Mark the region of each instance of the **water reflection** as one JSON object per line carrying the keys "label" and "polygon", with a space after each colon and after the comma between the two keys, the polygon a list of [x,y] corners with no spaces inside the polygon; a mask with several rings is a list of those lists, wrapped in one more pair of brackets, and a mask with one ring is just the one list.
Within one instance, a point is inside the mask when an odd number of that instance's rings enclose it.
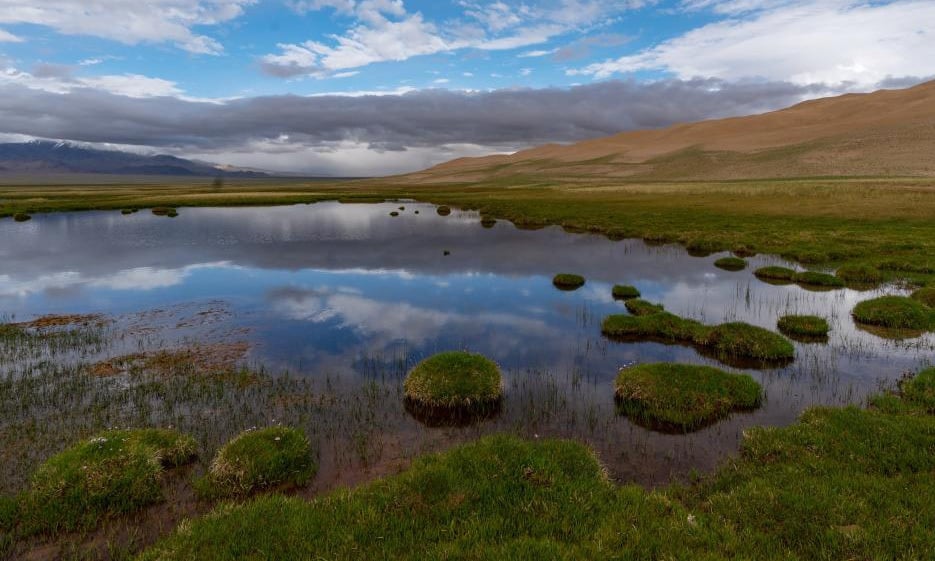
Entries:
{"label": "water reflection", "polygon": [[[849,312],[857,302],[896,289],[809,291],[797,285],[774,286],[755,279],[752,271],[763,265],[789,265],[768,255],[751,258],[746,270],[731,273],[712,266],[719,255],[692,257],[675,245],[650,246],[636,240],[612,241],[596,235],[566,233],[557,227],[525,232],[504,221],[482,225],[477,214],[457,211],[442,217],[430,206],[408,202],[398,218],[389,216],[400,204],[364,205],[321,204],[271,208],[183,209],[177,219],[106,212],[42,215],[27,223],[0,222],[0,314],[26,319],[39,314],[104,312],[116,316],[221,301],[227,312],[205,327],[167,319],[166,341],[235,332],[252,342],[250,361],[316,378],[327,378],[350,390],[375,379],[372,373],[409,365],[441,350],[468,349],[494,358],[504,370],[506,393],[500,416],[472,428],[427,429],[407,416],[402,403],[389,405],[388,415],[400,415],[390,439],[422,450],[424,442],[449,443],[494,430],[579,438],[593,444],[616,477],[654,483],[695,468],[708,469],[736,447],[743,429],[756,424],[785,424],[808,405],[857,403],[880,386],[932,360],[935,338],[930,334],[891,341],[855,327]],[[623,303],[611,297],[613,284],[634,284],[648,301],[663,303],[668,311],[709,324],[742,321],[774,330],[781,314],[812,314],[826,316],[832,328],[827,344],[796,343],[797,358],[790,366],[748,371],[764,385],[766,396],[762,409],[736,416],[691,435],[659,435],[615,415],[610,381],[623,364],[667,360],[719,365],[693,348],[648,342],[613,342],[600,336],[600,321],[610,313],[624,313]],[[564,271],[585,275],[588,284],[573,293],[552,287],[553,274]]]}

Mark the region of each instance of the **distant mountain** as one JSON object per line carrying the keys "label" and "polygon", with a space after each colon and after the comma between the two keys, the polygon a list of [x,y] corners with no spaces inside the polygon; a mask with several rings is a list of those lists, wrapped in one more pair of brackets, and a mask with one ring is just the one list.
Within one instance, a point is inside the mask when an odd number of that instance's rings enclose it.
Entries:
{"label": "distant mountain", "polygon": [[105,174],[183,176],[217,176],[243,178],[268,177],[265,173],[249,170],[233,169],[229,167],[193,161],[167,155],[149,156],[119,151],[93,149],[65,142],[32,141],[34,142],[0,144],[0,174]]}
{"label": "distant mountain", "polygon": [[460,183],[524,178],[533,181],[712,180],[830,176],[935,176],[935,82],[928,82],[911,88],[816,99],[777,111],[757,115],[676,125],[665,129],[634,131],[567,145],[546,145],[512,154],[454,160],[421,172],[400,177],[408,183]]}

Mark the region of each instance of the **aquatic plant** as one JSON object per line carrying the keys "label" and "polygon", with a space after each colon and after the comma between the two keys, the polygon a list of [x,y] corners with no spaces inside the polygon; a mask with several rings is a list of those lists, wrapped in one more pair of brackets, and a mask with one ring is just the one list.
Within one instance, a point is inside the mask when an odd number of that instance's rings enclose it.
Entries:
{"label": "aquatic plant", "polygon": [[629,300],[639,298],[641,295],[638,289],[629,285],[615,285],[612,289],[612,295],[615,299],[622,300]]}
{"label": "aquatic plant", "polygon": [[935,312],[924,304],[908,297],[898,296],[885,296],[858,303],[852,311],[853,319],[859,323],[889,328],[904,329],[923,331],[931,329],[935,321]]}
{"label": "aquatic plant", "polygon": [[714,263],[715,266],[721,269],[729,271],[739,271],[746,268],[747,264],[745,260],[738,257],[726,257],[718,259]]}
{"label": "aquatic plant", "polygon": [[780,332],[789,336],[808,339],[816,338],[817,339],[826,338],[830,329],[828,322],[822,317],[811,315],[787,315],[780,318],[778,321],[777,327]]}
{"label": "aquatic plant", "polygon": [[562,290],[575,290],[585,285],[586,279],[581,275],[565,273],[555,275],[553,279],[553,285]]}
{"label": "aquatic plant", "polygon": [[32,476],[29,488],[18,499],[17,509],[18,531],[26,535],[37,532],[54,532],[93,528],[103,517],[131,512],[162,499],[160,480],[165,469],[184,465],[195,458],[195,441],[190,437],[171,430],[157,429],[138,429],[134,430],[114,430],[103,432],[56,455],[44,462]]}
{"label": "aquatic plant", "polygon": [[310,442],[303,432],[294,428],[279,426],[257,429],[251,429],[243,432],[221,448],[213,459],[205,476],[196,481],[196,487],[203,496],[216,497],[243,496],[265,488],[284,486],[300,486],[306,484],[317,473],[317,464],[313,458]]}
{"label": "aquatic plant", "polygon": [[747,375],[732,374],[712,367],[669,363],[640,364],[620,370],[614,384],[616,401],[620,412],[639,424],[665,431],[686,432],[711,424],[735,411],[755,408],[759,405],[762,391],[759,384]]}

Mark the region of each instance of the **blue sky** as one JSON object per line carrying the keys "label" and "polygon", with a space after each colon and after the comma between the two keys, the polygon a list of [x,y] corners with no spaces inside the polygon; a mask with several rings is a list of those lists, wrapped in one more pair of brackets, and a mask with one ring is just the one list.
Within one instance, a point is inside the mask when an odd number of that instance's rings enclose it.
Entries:
{"label": "blue sky", "polygon": [[[137,150],[166,152],[267,169],[335,174],[366,174],[412,170],[456,156],[509,151],[548,141],[567,142],[626,129],[766,110],[816,96],[917,83],[935,74],[935,2],[928,0],[883,1],[721,0],[529,0],[523,3],[494,0],[153,0],[0,0],[0,95],[0,139],[55,138]],[[477,122],[487,103],[511,121],[526,113],[531,124],[519,123],[513,135],[487,130],[497,123]],[[209,137],[180,125],[197,117],[222,114],[242,128],[212,131]],[[421,142],[412,131],[393,131],[393,122],[370,126],[358,122],[368,112],[385,121],[397,115],[429,131]],[[448,115],[422,124],[418,104],[449,109]],[[146,134],[108,128],[115,118],[140,123]],[[49,108],[64,104],[85,108],[80,117]],[[453,129],[461,134],[432,135],[433,127]],[[555,107],[577,107],[575,115],[556,114]],[[278,100],[293,109],[283,114],[274,111]],[[559,119],[544,129],[531,123]],[[248,130],[262,119],[262,133]]]}

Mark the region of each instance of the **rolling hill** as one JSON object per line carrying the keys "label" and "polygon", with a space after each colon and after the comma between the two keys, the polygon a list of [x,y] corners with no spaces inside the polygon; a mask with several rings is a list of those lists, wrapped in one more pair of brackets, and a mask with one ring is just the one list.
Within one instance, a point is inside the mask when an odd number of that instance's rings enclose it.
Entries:
{"label": "rolling hill", "polygon": [[421,183],[460,183],[521,178],[573,181],[600,179],[661,180],[714,180],[832,176],[935,176],[935,81],[902,90],[888,90],[811,100],[780,110],[758,115],[681,124],[662,129],[634,131],[568,145],[547,145],[507,155],[457,159],[405,177],[406,181]]}
{"label": "rolling hill", "polygon": [[34,142],[0,144],[0,175],[95,174],[177,176],[208,177],[218,176],[231,177],[267,177],[265,173],[248,170],[231,169],[208,163],[197,162],[167,155],[149,156],[113,150],[94,149],[64,142],[32,141]]}

